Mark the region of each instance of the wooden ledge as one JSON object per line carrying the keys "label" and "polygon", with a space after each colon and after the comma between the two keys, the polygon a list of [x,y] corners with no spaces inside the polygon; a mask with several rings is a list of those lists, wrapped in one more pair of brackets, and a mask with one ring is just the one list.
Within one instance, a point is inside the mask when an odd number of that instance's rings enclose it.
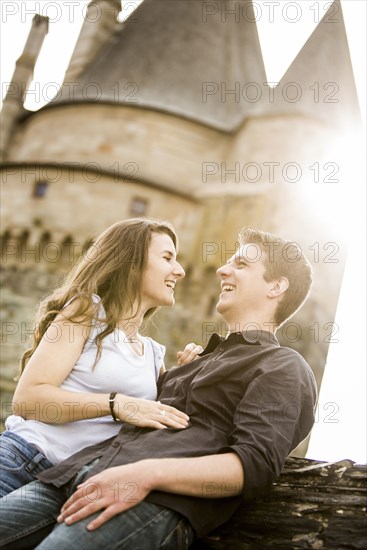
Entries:
{"label": "wooden ledge", "polygon": [[228,523],[213,531],[210,535],[191,546],[191,550],[253,550],[267,548],[282,550],[289,549],[367,549],[367,465],[359,465],[350,460],[329,463],[299,458],[289,458],[280,477],[274,485],[273,494],[269,497],[242,504]]}

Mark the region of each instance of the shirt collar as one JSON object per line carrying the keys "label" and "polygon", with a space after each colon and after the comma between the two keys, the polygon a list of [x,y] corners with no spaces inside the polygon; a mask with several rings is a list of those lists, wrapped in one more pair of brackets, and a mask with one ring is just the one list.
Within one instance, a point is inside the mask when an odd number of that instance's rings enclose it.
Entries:
{"label": "shirt collar", "polygon": [[274,334],[268,331],[264,331],[259,329],[260,330],[253,330],[243,331],[241,334],[243,338],[246,342],[251,344],[266,345],[270,345],[274,346],[279,347],[280,345],[278,340]]}
{"label": "shirt collar", "polygon": [[220,343],[225,341],[243,344],[271,346],[279,347],[280,345],[278,340],[274,334],[268,331],[264,331],[260,330],[251,330],[231,333],[227,338],[220,336],[216,333],[212,334],[206,347],[203,352],[198,355],[202,356],[212,352]]}

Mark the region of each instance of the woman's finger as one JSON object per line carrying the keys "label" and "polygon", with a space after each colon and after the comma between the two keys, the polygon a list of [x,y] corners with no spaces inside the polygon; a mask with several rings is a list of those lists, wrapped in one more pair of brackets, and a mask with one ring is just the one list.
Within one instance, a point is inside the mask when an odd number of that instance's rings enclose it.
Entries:
{"label": "woman's finger", "polygon": [[177,361],[179,365],[182,365],[194,360],[200,352],[201,354],[203,350],[202,346],[194,344],[195,343],[189,343],[185,348],[183,352],[179,352],[177,353],[178,361]]}
{"label": "woman's finger", "polygon": [[[197,346],[196,348],[189,353],[186,357],[186,362],[188,362],[194,360],[197,356],[197,355],[203,351],[202,347],[201,346]],[[181,360],[182,362],[182,359]]]}
{"label": "woman's finger", "polygon": [[164,414],[168,414],[174,415],[187,421],[189,420],[189,416],[185,413],[179,410],[174,407],[167,405],[162,405],[161,403],[160,408],[160,415],[161,413],[164,417]]}
{"label": "woman's finger", "polygon": [[161,426],[165,428],[170,427],[170,428],[181,429],[185,429],[188,425],[189,424],[184,424],[173,419],[168,416],[166,416],[161,420],[156,422],[157,426]]}
{"label": "woman's finger", "polygon": [[159,422],[167,426],[181,429],[187,427],[189,418],[187,415],[183,416],[178,416],[175,409],[171,412],[169,407],[165,408],[162,408],[159,413],[159,416],[156,417]]}

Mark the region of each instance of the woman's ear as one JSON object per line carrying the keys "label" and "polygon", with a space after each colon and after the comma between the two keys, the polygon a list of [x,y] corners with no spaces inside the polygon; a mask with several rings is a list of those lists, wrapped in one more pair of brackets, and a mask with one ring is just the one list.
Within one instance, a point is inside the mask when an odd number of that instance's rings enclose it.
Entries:
{"label": "woman's ear", "polygon": [[273,281],[271,283],[269,294],[270,297],[277,297],[281,295],[287,290],[289,286],[289,282],[287,278],[285,277],[280,277],[280,278]]}

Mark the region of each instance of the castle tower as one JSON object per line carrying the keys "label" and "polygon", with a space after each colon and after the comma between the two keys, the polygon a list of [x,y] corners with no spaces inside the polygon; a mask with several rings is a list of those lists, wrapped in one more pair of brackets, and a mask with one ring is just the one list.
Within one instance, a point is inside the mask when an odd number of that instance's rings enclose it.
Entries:
{"label": "castle tower", "polygon": [[6,148],[17,121],[23,110],[23,105],[29,84],[32,80],[34,68],[37,60],[44,40],[48,32],[48,17],[37,15],[33,18],[31,30],[22,54],[17,61],[13,76],[6,95],[1,113],[0,138],[0,161],[5,160],[6,152]]}
{"label": "castle tower", "polygon": [[[134,12],[133,22],[126,21],[103,47],[98,44],[89,44],[100,33],[101,41],[108,27],[103,27],[102,18],[98,25],[85,23],[65,79],[70,81],[78,75],[78,85],[73,88],[73,102],[93,102],[83,92],[90,83],[98,83],[101,91],[96,101],[102,103],[137,106],[174,114],[229,133],[239,127],[246,116],[262,115],[266,107],[262,101],[240,101],[238,88],[252,82],[266,82],[266,76],[251,3],[236,2],[233,9],[231,0],[218,0],[208,3],[197,0],[145,0]],[[69,87],[65,86],[50,106],[63,103],[70,103]],[[112,2],[101,1],[97,3],[104,6],[105,16],[112,27]],[[245,18],[241,16],[244,5],[247,9]],[[92,47],[94,52],[99,48],[98,53],[91,59]],[[222,100],[225,93],[232,101]],[[90,9],[95,5],[92,1]]]}
{"label": "castle tower", "polygon": [[354,133],[361,121],[359,103],[354,78],[348,42],[340,0],[334,0],[318,25],[281,79],[275,91],[274,113],[284,113],[315,117],[327,124],[351,129]]}
{"label": "castle tower", "polygon": [[65,82],[72,82],[76,80],[81,73],[94,58],[97,53],[114,31],[117,23],[117,17],[122,8],[120,0],[93,0],[88,6],[83,25],[68,68],[65,77]]}

